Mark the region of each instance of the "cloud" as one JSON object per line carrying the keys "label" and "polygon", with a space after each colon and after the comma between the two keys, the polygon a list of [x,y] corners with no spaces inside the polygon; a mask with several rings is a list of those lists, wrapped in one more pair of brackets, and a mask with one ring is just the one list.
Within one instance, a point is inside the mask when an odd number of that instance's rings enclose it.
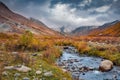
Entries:
{"label": "cloud", "polygon": [[[120,16],[119,14],[115,13],[115,11],[119,10],[119,6],[118,1],[120,0],[111,0],[114,1],[114,5],[113,3],[109,3],[108,5],[108,0],[99,0],[102,1],[98,3],[98,0],[67,0],[65,0],[69,2],[66,2],[62,0],[58,0],[58,2],[55,2],[56,1],[56,0],[39,0],[39,2],[31,0],[12,0],[14,1],[6,0],[1,0],[6,3],[8,7],[14,11],[23,15],[29,18],[30,17],[32,17],[38,19],[44,23],[49,27],[54,29],[57,28],[57,29],[63,26],[67,27],[66,28],[66,31],[69,31],[76,28],[77,27],[82,26],[86,26],[97,25],[95,26],[101,25],[107,22],[109,22],[120,18],[117,16]],[[69,3],[74,1],[77,6],[73,6],[74,3]],[[84,9],[85,8],[83,7],[87,7],[87,9]],[[52,1],[55,3],[51,3],[51,1]],[[76,3],[78,3],[78,5],[77,5]],[[84,8],[83,9],[79,9],[82,8]],[[79,1],[77,2],[75,1]],[[104,1],[104,3],[102,2]]]}
{"label": "cloud", "polygon": [[119,0],[114,0],[112,1],[117,2]]}
{"label": "cloud", "polygon": [[85,6],[90,4],[92,1],[93,0],[84,0],[81,2],[80,3],[78,6],[82,7],[86,7]]}
{"label": "cloud", "polygon": [[100,7],[95,9],[95,11],[100,12],[105,12],[109,10],[111,6],[112,5],[104,5],[106,6],[102,6]]}
{"label": "cloud", "polygon": [[[52,9],[48,9],[52,11],[49,13],[51,15],[47,18],[49,18],[49,20],[53,22],[54,25],[54,23],[57,24],[58,27],[62,27],[63,25],[68,28],[69,28],[69,30],[66,31],[70,31],[70,29],[75,29],[73,28],[81,26],[98,25],[105,23],[101,21],[100,23],[97,19],[97,18],[103,15],[99,15],[89,16],[90,17],[87,16],[89,12],[88,10],[88,12],[84,11],[79,11],[75,8],[71,8],[70,5],[71,4],[64,4],[58,3],[60,4],[56,4]],[[83,15],[85,16],[80,16]],[[85,17],[86,15],[87,17]]]}

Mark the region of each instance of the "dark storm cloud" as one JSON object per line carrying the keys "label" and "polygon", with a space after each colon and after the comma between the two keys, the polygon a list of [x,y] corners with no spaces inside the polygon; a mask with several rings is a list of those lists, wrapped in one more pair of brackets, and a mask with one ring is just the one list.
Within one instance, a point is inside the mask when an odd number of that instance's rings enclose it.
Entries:
{"label": "dark storm cloud", "polygon": [[[120,0],[117,0],[115,4],[114,2],[112,6],[111,5],[111,10],[113,10],[115,14],[119,14],[120,15]],[[119,17],[120,17],[120,16],[119,16]]]}
{"label": "dark storm cloud", "polygon": [[[41,5],[42,7],[42,3],[43,4],[48,0],[0,0],[1,1],[5,3],[9,8],[12,8],[12,10],[20,10],[25,8],[30,5]],[[32,8],[31,7],[31,9],[32,9]]]}
{"label": "dark storm cloud", "polygon": [[120,15],[120,0],[0,0],[1,1],[5,3],[10,9],[27,17],[32,17],[36,18],[40,20],[49,26],[49,27],[54,28],[58,28],[64,25],[66,27],[70,27],[67,29],[74,29],[75,27],[91,25],[102,25],[104,23],[112,21],[119,19]]}
{"label": "dark storm cloud", "polygon": [[[102,6],[111,4],[111,3],[115,1],[112,0],[51,0],[51,3],[53,7],[54,5],[59,3],[66,4],[71,4],[72,7],[80,8],[83,7],[82,4],[84,5],[85,4],[84,8],[82,9],[96,8]],[[81,3],[81,7],[80,5]]]}

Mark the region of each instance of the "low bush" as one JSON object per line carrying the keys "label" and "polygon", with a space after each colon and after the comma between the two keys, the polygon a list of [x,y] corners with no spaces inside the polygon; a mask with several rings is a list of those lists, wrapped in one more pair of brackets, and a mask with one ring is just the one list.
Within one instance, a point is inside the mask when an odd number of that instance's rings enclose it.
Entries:
{"label": "low bush", "polygon": [[59,49],[55,47],[51,47],[49,48],[45,51],[43,53],[43,59],[47,61],[49,63],[54,63],[56,59],[60,57],[61,56],[61,52],[60,49]]}

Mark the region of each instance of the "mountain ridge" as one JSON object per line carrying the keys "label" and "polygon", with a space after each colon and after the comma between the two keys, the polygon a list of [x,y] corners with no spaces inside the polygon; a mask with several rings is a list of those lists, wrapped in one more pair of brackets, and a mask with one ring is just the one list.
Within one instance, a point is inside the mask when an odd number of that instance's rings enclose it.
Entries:
{"label": "mountain ridge", "polygon": [[71,35],[80,35],[78,36],[83,35],[87,35],[89,32],[91,30],[97,27],[95,26],[81,26],[71,31]]}
{"label": "mountain ridge", "polygon": [[0,10],[1,8],[0,13],[0,22],[1,24],[5,23],[11,26],[11,29],[7,31],[10,32],[14,33],[15,30],[15,33],[22,33],[26,30],[28,30],[34,33],[34,34],[49,35],[59,35],[59,33],[49,28],[45,25],[41,24],[41,25],[36,22],[32,21],[29,19],[21,15],[10,10],[4,3],[0,2]]}
{"label": "mountain ridge", "polygon": [[[89,33],[89,36],[105,36],[118,37],[120,36],[120,21],[118,20],[114,21],[110,23],[107,23],[102,26],[100,26],[97,28],[93,30]],[[107,25],[107,26],[106,27],[106,25]]]}
{"label": "mountain ridge", "polygon": [[119,36],[120,32],[120,20],[114,20],[116,21],[106,23],[100,26],[81,26],[75,29],[71,32],[71,35],[78,36],[88,36],[86,35],[91,36],[114,36],[112,37],[117,36]]}

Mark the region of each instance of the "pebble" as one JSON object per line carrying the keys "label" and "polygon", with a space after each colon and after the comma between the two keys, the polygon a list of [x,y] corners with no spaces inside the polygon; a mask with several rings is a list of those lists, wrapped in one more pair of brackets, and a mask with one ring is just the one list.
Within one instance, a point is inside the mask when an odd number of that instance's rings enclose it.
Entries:
{"label": "pebble", "polygon": [[42,72],[38,70],[37,72],[36,70],[36,74],[38,74],[38,75],[42,73]]}
{"label": "pebble", "polygon": [[17,55],[19,53],[17,52],[12,52],[13,55]]}
{"label": "pebble", "polygon": [[30,80],[30,78],[26,77],[24,77],[23,80]]}
{"label": "pebble", "polygon": [[63,72],[67,72],[67,70],[66,69],[62,69]]}
{"label": "pebble", "polygon": [[14,77],[18,77],[22,74],[19,73],[16,73],[15,72]]}
{"label": "pebble", "polygon": [[113,78],[116,79],[118,77],[115,75],[113,75]]}
{"label": "pebble", "polygon": [[37,56],[37,53],[33,53],[32,56]]}

